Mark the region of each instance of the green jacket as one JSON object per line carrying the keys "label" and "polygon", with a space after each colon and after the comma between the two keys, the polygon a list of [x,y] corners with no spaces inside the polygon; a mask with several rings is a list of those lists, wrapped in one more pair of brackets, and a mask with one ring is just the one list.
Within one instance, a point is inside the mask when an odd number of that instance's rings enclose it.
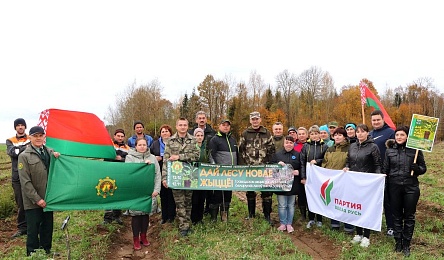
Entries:
{"label": "green jacket", "polygon": [[327,149],[322,163],[322,167],[329,169],[341,170],[345,167],[348,151],[350,144],[348,140],[346,140],[338,144],[335,144]]}
{"label": "green jacket", "polygon": [[[36,203],[45,197],[47,184],[49,167],[46,167],[40,156],[36,150],[30,145],[18,156],[18,169],[22,192],[23,198],[24,208],[25,210],[39,208],[39,207]],[[51,161],[54,151],[44,146],[44,147]]]}
{"label": "green jacket", "polygon": [[272,159],[272,157],[275,152],[275,147],[272,135],[265,127],[261,126],[257,131],[250,126],[242,133],[239,146],[240,161],[239,165],[261,165],[269,163]]}
{"label": "green jacket", "polygon": [[163,160],[164,162],[164,166],[162,169],[162,181],[167,179],[168,170],[167,163],[171,155],[179,155],[179,161],[190,162],[195,162],[199,161],[200,154],[200,150],[197,145],[197,142],[194,136],[193,136],[188,133],[184,138],[180,138],[176,132],[175,134],[166,141]]}

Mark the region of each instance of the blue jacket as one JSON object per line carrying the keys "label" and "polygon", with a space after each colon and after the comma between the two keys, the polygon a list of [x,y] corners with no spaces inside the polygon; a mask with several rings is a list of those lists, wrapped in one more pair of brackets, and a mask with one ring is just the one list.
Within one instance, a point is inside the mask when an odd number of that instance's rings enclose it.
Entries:
{"label": "blue jacket", "polygon": [[[130,137],[127,142],[128,146],[131,146],[129,147],[133,148],[135,147],[135,143],[137,139],[137,135],[134,135]],[[150,135],[144,134],[144,136],[147,141],[147,144],[149,148],[153,142],[153,138]]]}

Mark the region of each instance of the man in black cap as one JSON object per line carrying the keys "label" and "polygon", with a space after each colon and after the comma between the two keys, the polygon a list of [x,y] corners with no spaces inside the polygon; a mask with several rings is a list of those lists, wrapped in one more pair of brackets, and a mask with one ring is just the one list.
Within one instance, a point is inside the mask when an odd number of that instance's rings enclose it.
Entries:
{"label": "man in black cap", "polygon": [[29,134],[30,143],[22,153],[18,156],[18,170],[21,186],[22,193],[27,225],[27,235],[26,248],[28,257],[36,250],[42,248],[47,254],[51,254],[53,227],[53,211],[44,212],[43,210],[46,206],[45,197],[50,164],[52,154],[57,159],[60,154],[48,148],[44,144],[46,135],[44,129],[39,126],[35,126],[30,129]]}
{"label": "man in black cap", "polygon": [[14,197],[18,208],[17,219],[17,231],[11,236],[14,238],[24,235],[26,235],[27,229],[25,216],[25,212],[24,208],[20,182],[17,166],[19,154],[25,150],[30,141],[28,137],[25,132],[26,128],[26,121],[22,118],[17,118],[14,122],[14,128],[16,131],[16,135],[6,140],[7,150],[7,154],[10,156],[12,165],[12,185],[14,193]]}

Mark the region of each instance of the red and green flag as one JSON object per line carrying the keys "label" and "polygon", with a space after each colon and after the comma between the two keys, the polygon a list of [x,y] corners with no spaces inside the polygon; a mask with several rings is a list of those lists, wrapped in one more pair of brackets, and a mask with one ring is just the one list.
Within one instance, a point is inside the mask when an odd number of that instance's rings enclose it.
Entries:
{"label": "red and green flag", "polygon": [[361,101],[363,107],[366,103],[368,105],[367,106],[371,107],[375,110],[379,110],[383,113],[384,117],[384,120],[390,128],[395,129],[397,129],[396,128],[393,122],[383,106],[376,96],[370,90],[365,82],[361,81],[360,83]]}
{"label": "red and green flag", "polygon": [[123,209],[137,210],[150,213],[152,200],[151,196],[154,189],[155,169],[154,164],[113,162],[60,155],[58,158],[52,157],[51,161],[45,200],[47,204],[45,211],[88,210]]}
{"label": "red and green flag", "polygon": [[75,156],[93,158],[101,158],[114,159],[116,155],[111,138],[103,122],[95,115],[91,113],[54,109],[48,109],[41,112],[38,125],[44,128],[46,132],[46,145],[52,148],[61,154]]}

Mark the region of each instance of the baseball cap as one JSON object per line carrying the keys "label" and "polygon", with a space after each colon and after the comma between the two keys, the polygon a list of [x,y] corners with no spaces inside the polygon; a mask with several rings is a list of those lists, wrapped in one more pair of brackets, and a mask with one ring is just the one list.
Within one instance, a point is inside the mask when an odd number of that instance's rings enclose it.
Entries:
{"label": "baseball cap", "polygon": [[231,124],[231,122],[227,119],[223,120],[219,123],[221,124],[228,123],[230,126]]}
{"label": "baseball cap", "polygon": [[39,133],[45,134],[45,132],[43,128],[39,126],[35,126],[31,128],[29,132],[29,135],[33,135]]}
{"label": "baseball cap", "polygon": [[260,118],[261,117],[259,112],[255,111],[253,112],[251,112],[250,115],[250,119],[255,118]]}
{"label": "baseball cap", "polygon": [[288,131],[286,132],[289,133],[291,131],[297,132],[298,131],[294,128],[296,127],[289,127]]}
{"label": "baseball cap", "polygon": [[331,126],[338,127],[338,123],[336,121],[332,121],[328,123],[329,128]]}

